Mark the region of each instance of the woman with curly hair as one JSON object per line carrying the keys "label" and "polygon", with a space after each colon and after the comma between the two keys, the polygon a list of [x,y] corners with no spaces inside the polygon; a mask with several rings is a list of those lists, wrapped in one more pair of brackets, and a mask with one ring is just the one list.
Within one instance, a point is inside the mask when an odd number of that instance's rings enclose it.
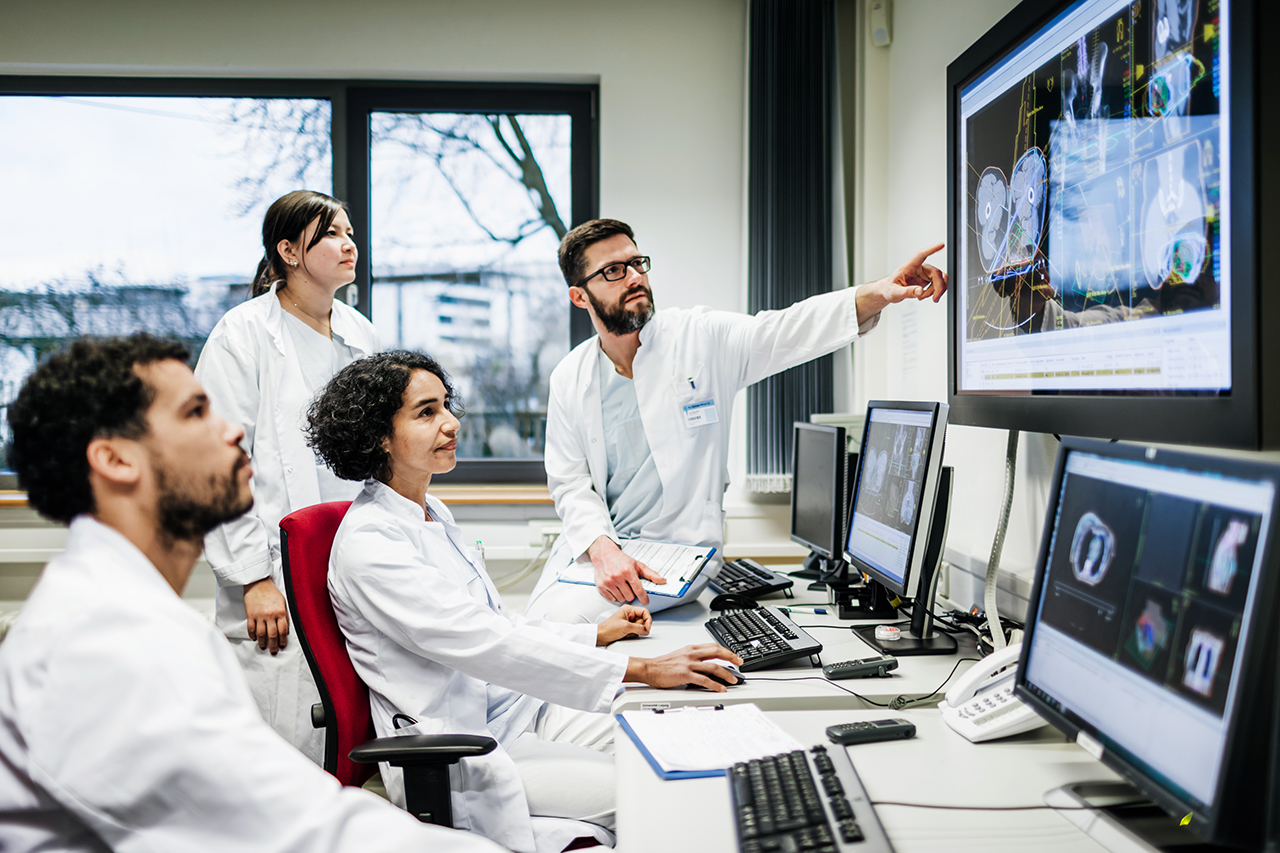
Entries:
{"label": "woman with curly hair", "polygon": [[323,757],[323,731],[312,728],[309,708],[320,699],[299,645],[289,642],[290,618],[284,597],[278,523],[289,512],[323,501],[352,499],[359,488],[332,475],[307,448],[302,433],[306,405],[340,367],[380,349],[373,324],[334,296],[337,290],[354,281],[357,252],[345,205],[321,192],[296,191],[279,198],[267,210],[262,229],[264,253],[253,285],[252,298],[228,312],[212,330],[195,371],[220,415],[245,427],[243,446],[254,466],[254,507],[248,514],[207,534],[204,553],[218,581],[216,623],[230,640],[263,717],[275,730],[319,764]]}
{"label": "woman with curly hair", "polygon": [[[469,759],[452,771],[455,826],[478,832],[514,851],[559,851],[579,833],[582,824],[530,819],[532,815],[585,821],[612,829],[615,790],[610,703],[624,679],[664,687],[695,684],[720,692],[736,678],[711,659],[741,660],[714,643],[689,647],[656,659],[630,658],[598,648],[619,639],[648,634],[652,619],[646,610],[624,604],[598,626],[533,620],[507,613],[477,550],[467,544],[445,505],[427,492],[433,476],[455,468],[460,410],[447,374],[432,358],[415,352],[387,352],[354,362],[340,371],[308,410],[308,442],[340,478],[365,481],[337,532],[330,560],[329,592],[353,665],[368,688],[377,734],[392,735],[396,714],[416,719],[415,733],[476,733],[496,738],[500,747],[488,755]],[[401,772],[383,765],[383,777],[393,801],[404,804]]]}

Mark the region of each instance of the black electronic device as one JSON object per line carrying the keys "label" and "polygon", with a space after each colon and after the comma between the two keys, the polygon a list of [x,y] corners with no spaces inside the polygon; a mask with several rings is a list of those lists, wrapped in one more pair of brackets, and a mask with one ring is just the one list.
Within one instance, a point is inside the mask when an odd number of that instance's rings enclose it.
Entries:
{"label": "black electronic device", "polygon": [[727,772],[740,852],[755,853],[766,850],[825,851],[836,850],[842,853],[892,853],[893,849],[847,753],[844,749],[830,750],[820,744],[807,751],[784,753],[733,765]]}
{"label": "black electronic device", "polygon": [[932,613],[949,515],[951,492],[951,468],[942,465],[948,407],[943,403],[872,400],[867,409],[858,470],[852,494],[844,556],[854,569],[870,577],[867,590],[883,595],[885,589],[895,597],[912,601],[912,619],[901,626],[900,638],[893,641],[877,639],[874,626],[857,626],[853,631],[879,652],[896,656],[953,653],[959,646],[953,637],[934,628]]}
{"label": "black electronic device", "polygon": [[709,603],[709,609],[716,611],[753,609],[759,606],[754,598],[749,595],[740,593],[719,593]]}
{"label": "black electronic device", "polygon": [[855,678],[878,677],[887,677],[891,671],[898,667],[898,661],[890,655],[879,655],[874,657],[828,664],[823,666],[823,673],[829,680],[839,680]]}
{"label": "black electronic device", "polygon": [[822,645],[793,622],[775,606],[749,610],[729,611],[706,622],[705,627],[717,643],[729,649],[743,659],[739,671],[748,672],[771,667],[819,654],[822,650]]}
{"label": "black electronic device", "polygon": [[757,598],[777,592],[784,592],[787,597],[792,597],[791,589],[795,582],[790,578],[772,571],[749,558],[739,558],[725,561],[716,577],[709,584],[709,588],[718,595],[727,594],[745,595]]}
{"label": "black electronic device", "polygon": [[[1260,849],[1269,805],[1268,755],[1272,744],[1278,606],[1274,527],[1280,504],[1280,466],[1254,460],[1200,456],[1155,448],[1064,438],[1052,483],[1014,690],[1016,696],[1126,780],[1129,800],[1139,792],[1168,812],[1171,830],[1213,843]],[[1084,811],[1097,784],[1046,794],[1046,802],[1068,806],[1062,815],[1086,830],[1119,819],[1105,810]]]}
{"label": "black electronic device", "polygon": [[1280,185],[1280,165],[1271,148],[1278,120],[1269,100],[1280,81],[1280,72],[1259,35],[1280,26],[1278,3],[1257,0],[1024,0],[947,67],[947,154],[949,303],[948,398],[952,423],[1053,433],[1251,448],[1280,446],[1280,338],[1270,332],[1280,321],[1280,306],[1263,279],[1265,250],[1276,243],[1277,221],[1266,202]]}
{"label": "black electronic device", "polygon": [[912,738],[916,735],[916,726],[905,719],[893,718],[833,725],[826,728],[827,738],[836,744],[851,745]]}
{"label": "black electronic device", "polygon": [[842,558],[842,553],[848,495],[847,489],[848,461],[846,434],[844,427],[795,422],[793,426],[791,503],[790,508],[790,540],[809,548],[810,552],[797,576],[817,580],[820,584],[848,582],[848,568]]}

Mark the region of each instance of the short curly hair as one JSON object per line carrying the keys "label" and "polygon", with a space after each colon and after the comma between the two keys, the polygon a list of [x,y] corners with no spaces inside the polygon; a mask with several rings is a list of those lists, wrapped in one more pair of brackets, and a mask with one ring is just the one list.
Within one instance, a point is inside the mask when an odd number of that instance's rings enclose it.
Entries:
{"label": "short curly hair", "polygon": [[403,396],[414,371],[425,370],[437,376],[443,384],[446,395],[445,406],[456,416],[461,417],[464,411],[448,375],[436,360],[420,352],[397,350],[377,354],[352,362],[337,373],[309,407],[305,432],[307,443],[337,476],[347,480],[386,479],[389,473],[389,457],[382,444],[393,432],[394,417],[403,404]]}
{"label": "short curly hair", "polygon": [[156,395],[155,388],[144,381],[137,368],[169,359],[189,363],[190,352],[180,343],[138,333],[128,337],[80,338],[39,366],[26,380],[7,413],[13,435],[8,457],[31,506],[48,519],[68,524],[77,515],[93,512],[96,507],[90,483],[87,448],[95,438],[141,438],[150,432],[146,414]]}

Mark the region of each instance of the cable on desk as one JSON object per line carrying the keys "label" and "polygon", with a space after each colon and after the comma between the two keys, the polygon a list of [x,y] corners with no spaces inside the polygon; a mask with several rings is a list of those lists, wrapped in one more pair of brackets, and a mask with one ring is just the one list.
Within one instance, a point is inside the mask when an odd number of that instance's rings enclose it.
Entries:
{"label": "cable on desk", "polygon": [[967,811],[1024,811],[1037,810],[1074,811],[1093,810],[1097,807],[1085,806],[1051,806],[1046,804],[1014,806],[970,806],[931,804],[890,801],[871,801],[872,806],[894,806],[925,809]]}
{"label": "cable on desk", "polygon": [[872,706],[899,710],[913,704],[927,701],[937,696],[955,675],[960,663],[967,661],[977,661],[981,658],[960,658],[939,687],[929,694],[922,697],[912,698],[900,695],[887,703],[878,702],[854,691],[837,682],[815,676],[802,676],[794,678],[762,678],[754,675],[750,681],[766,681],[787,682],[801,680],[815,680],[829,685],[852,695],[864,702]]}

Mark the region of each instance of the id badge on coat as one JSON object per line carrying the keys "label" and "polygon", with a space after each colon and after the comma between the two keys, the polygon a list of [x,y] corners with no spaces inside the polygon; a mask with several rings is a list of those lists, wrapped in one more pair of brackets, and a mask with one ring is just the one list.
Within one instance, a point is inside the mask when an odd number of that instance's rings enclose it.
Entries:
{"label": "id badge on coat", "polygon": [[718,416],[714,399],[706,399],[682,406],[682,410],[686,428],[693,428],[718,423]]}

